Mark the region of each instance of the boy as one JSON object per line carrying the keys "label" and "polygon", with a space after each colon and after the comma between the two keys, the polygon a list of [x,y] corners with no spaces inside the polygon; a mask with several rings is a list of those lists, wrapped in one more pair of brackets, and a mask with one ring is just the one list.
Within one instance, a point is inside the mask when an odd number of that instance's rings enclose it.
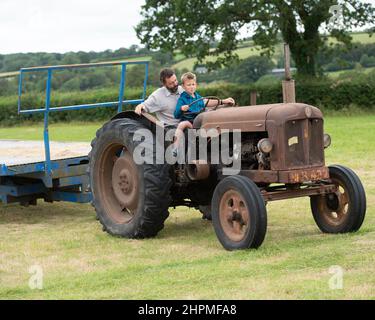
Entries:
{"label": "boy", "polygon": [[[174,145],[173,150],[173,156],[177,157],[178,144],[185,129],[193,128],[193,122],[199,111],[200,111],[204,108],[207,101],[206,99],[197,102],[193,104],[189,107],[191,103],[202,98],[196,91],[197,86],[196,75],[190,72],[187,72],[181,76],[182,87],[185,91],[181,93],[181,94],[177,102],[176,109],[173,116],[177,119],[181,119],[181,121],[178,125],[175,135]],[[234,99],[228,98],[220,101],[224,104],[234,105],[235,103]],[[216,105],[217,101],[208,101],[207,106],[211,107]],[[188,114],[182,112],[189,111],[195,114]]]}

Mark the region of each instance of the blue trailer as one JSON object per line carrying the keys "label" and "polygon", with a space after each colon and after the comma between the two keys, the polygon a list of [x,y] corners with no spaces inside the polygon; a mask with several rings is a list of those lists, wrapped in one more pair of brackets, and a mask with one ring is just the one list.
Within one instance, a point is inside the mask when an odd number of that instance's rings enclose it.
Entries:
{"label": "blue trailer", "polygon": [[[7,155],[7,161],[0,161],[0,201],[5,204],[17,202],[23,205],[35,205],[38,198],[48,202],[63,201],[86,203],[92,200],[87,172],[87,168],[89,163],[88,152],[76,156],[68,157],[51,156],[51,149],[57,145],[50,142],[48,129],[50,112],[72,111],[76,110],[98,108],[117,108],[118,113],[122,111],[124,105],[136,105],[144,101],[146,94],[146,88],[149,66],[148,61],[138,61],[134,62],[121,61],[111,62],[39,67],[25,68],[20,69],[19,76],[18,101],[18,114],[27,114],[44,113],[44,124],[42,149],[43,155],[39,155],[45,160],[28,158],[17,159],[17,156]],[[51,107],[51,91],[54,72],[69,69],[101,67],[108,67],[116,66],[121,74],[118,97],[117,101],[78,105]],[[22,96],[26,73],[46,73],[45,105],[33,108],[22,109]],[[142,96],[135,100],[128,100],[124,99],[127,65],[145,65],[145,70]],[[34,147],[31,142],[23,141],[20,146],[26,155]],[[11,147],[18,144],[14,141],[2,141]]]}

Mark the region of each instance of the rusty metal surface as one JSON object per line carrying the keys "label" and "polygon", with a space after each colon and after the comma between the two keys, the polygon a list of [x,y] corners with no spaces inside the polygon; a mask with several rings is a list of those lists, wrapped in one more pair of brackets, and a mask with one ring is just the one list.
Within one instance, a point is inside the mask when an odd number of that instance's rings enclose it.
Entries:
{"label": "rusty metal surface", "polygon": [[129,210],[133,211],[137,208],[138,204],[139,193],[138,186],[138,171],[135,163],[134,163],[132,155],[127,151],[124,156],[113,158],[117,160],[115,160],[112,172],[112,186],[115,196],[121,205]]}
{"label": "rusty metal surface", "polygon": [[317,181],[324,180],[329,178],[329,172],[327,167],[318,167],[316,168],[311,168],[295,170],[280,171],[268,170],[241,170],[239,174],[249,178],[253,181],[257,183],[282,183],[293,184],[306,182],[311,181]]}
{"label": "rusty metal surface", "polygon": [[208,178],[210,174],[210,166],[206,161],[202,160],[194,160],[193,159],[192,164],[188,164],[186,167],[186,173],[190,180],[196,181],[197,180],[203,180]]}
{"label": "rusty metal surface", "polygon": [[[125,163],[119,163],[115,165],[119,158],[120,153],[124,154],[128,153],[125,146],[120,142],[114,142],[107,146],[95,161],[93,171],[95,184],[92,185],[92,191],[94,195],[102,200],[103,209],[111,220],[119,224],[124,224],[130,222],[133,218],[137,209],[134,208],[136,200],[134,198],[138,196],[135,195],[131,201],[132,209],[127,208],[122,200],[126,198],[126,182],[123,181],[131,179],[133,185],[139,183],[136,167],[132,162],[134,160],[130,156]],[[117,182],[121,183],[116,190],[119,192],[114,191],[113,179],[113,175],[118,176]],[[123,174],[122,170],[126,170],[127,177],[125,179],[120,177],[125,175]],[[123,193],[122,188],[125,192]]]}
{"label": "rusty metal surface", "polygon": [[240,193],[233,189],[231,189],[224,193],[220,201],[219,208],[219,215],[220,223],[226,236],[231,240],[237,242],[241,241],[245,236],[249,227],[250,223],[250,215],[247,208],[246,203]]}
{"label": "rusty metal surface", "polygon": [[348,213],[349,209],[349,193],[350,191],[346,189],[344,183],[338,179],[332,178],[332,183],[334,183],[336,187],[336,190],[327,196],[325,195],[320,195],[317,199],[317,205],[319,214],[326,223],[332,227],[338,226],[344,223],[349,217]]}
{"label": "rusty metal surface", "polygon": [[278,173],[277,171],[265,170],[241,170],[239,174],[245,176],[249,178],[254,182],[259,183],[274,183],[278,182]]}
{"label": "rusty metal surface", "polygon": [[303,197],[317,195],[323,195],[329,193],[333,193],[337,192],[337,186],[334,184],[325,184],[327,185],[310,186],[305,188],[295,189],[289,189],[270,191],[262,190],[261,193],[265,201],[272,201],[288,199],[300,197]]}
{"label": "rusty metal surface", "polygon": [[297,170],[282,171],[279,171],[279,182],[284,183],[300,183],[308,181],[317,181],[327,179],[329,178],[329,172],[327,167],[322,167],[318,168],[314,168]]}
{"label": "rusty metal surface", "polygon": [[311,109],[311,118],[316,118],[320,119],[323,117],[321,112],[319,109],[309,105],[300,103],[282,103],[278,104],[272,104],[252,106],[234,107],[221,108],[214,111],[204,112],[198,115],[194,121],[194,128],[203,128],[208,129],[212,128],[229,129],[239,129],[245,132],[256,132],[268,130],[266,126],[266,120],[268,127],[268,122],[273,123],[277,126],[281,126],[287,121],[297,119],[306,119],[306,108]]}
{"label": "rusty metal surface", "polygon": [[[314,108],[305,107],[295,114],[291,114],[283,120],[277,118],[274,110],[270,110],[269,115],[276,116],[271,120],[267,120],[267,127],[269,138],[273,143],[274,147],[270,154],[271,166],[271,170],[278,170],[301,169],[312,167],[325,166],[324,156],[323,135],[323,120],[320,111],[316,113]],[[305,113],[312,114],[308,118]]]}
{"label": "rusty metal surface", "polygon": [[230,107],[218,109],[214,111],[204,112],[197,116],[194,122],[194,128],[200,128],[209,129],[213,128],[218,129],[239,129],[244,132],[255,131],[266,131],[265,122],[267,113],[269,110],[278,105],[273,104],[269,105],[248,106],[242,107]]}

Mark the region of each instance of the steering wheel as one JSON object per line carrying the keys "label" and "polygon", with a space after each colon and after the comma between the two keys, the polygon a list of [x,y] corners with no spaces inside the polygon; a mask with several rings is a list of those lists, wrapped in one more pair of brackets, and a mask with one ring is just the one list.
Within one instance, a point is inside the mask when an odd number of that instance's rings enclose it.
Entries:
{"label": "steering wheel", "polygon": [[202,97],[194,101],[187,106],[189,107],[198,102],[203,100],[207,100],[204,106],[201,110],[197,112],[193,112],[189,111],[189,109],[186,111],[181,111],[186,115],[197,115],[203,112],[208,108],[207,106],[209,101],[212,100],[217,100],[218,102],[219,103],[215,106],[210,108],[213,110],[216,110],[220,104],[221,101],[220,98],[219,98],[215,96],[208,96],[206,97]]}

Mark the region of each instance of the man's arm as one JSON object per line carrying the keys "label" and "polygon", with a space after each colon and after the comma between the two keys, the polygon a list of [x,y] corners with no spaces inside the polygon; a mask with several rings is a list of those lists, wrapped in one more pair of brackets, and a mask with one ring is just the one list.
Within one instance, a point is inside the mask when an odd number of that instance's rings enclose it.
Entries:
{"label": "man's arm", "polygon": [[147,99],[142,103],[136,106],[135,110],[134,110],[137,114],[141,115],[141,114],[143,110],[146,112],[153,112],[158,111],[161,109],[159,105],[158,100],[155,94],[154,93],[150,95],[148,99]]}

